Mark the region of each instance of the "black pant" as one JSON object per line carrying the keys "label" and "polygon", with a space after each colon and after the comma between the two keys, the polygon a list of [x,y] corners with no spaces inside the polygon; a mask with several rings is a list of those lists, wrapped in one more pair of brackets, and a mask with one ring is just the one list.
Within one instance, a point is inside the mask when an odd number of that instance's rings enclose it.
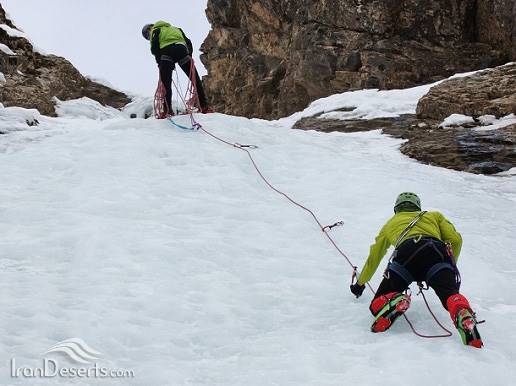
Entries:
{"label": "black pant", "polygon": [[[185,74],[190,78],[191,58],[188,52],[187,47],[181,44],[173,44],[160,49],[161,57],[159,65],[161,80],[165,87],[166,91],[166,101],[169,112],[171,111],[172,89],[172,75],[176,63],[178,63]],[[197,71],[195,71],[195,78],[197,91],[201,108],[204,108],[208,106],[206,95],[201,80]]]}
{"label": "black pant", "polygon": [[[446,247],[444,243],[436,239],[433,241],[435,248],[429,244],[414,255],[414,254],[424,243],[428,243],[428,239],[422,238],[417,242],[413,239],[409,239],[403,242],[396,250],[396,256],[393,260],[402,265],[410,272],[416,281],[421,282],[425,280],[425,277],[429,269],[436,264],[442,262],[447,255]],[[452,295],[459,293],[455,279],[455,273],[450,269],[442,269],[432,276],[427,285],[433,289],[440,300],[444,308],[447,309],[446,301]],[[388,278],[383,279],[376,293],[375,298],[390,292],[401,292],[408,288],[406,281],[394,272],[389,271]]]}

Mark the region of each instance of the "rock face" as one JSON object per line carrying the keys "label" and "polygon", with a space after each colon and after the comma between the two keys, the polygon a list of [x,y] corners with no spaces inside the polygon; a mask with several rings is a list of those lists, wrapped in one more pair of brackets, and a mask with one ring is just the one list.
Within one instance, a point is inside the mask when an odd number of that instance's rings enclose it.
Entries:
{"label": "rock face", "polygon": [[131,101],[125,94],[94,82],[82,76],[72,64],[63,58],[52,55],[43,55],[35,51],[31,43],[18,31],[10,20],[6,16],[0,4],[0,44],[4,45],[2,50],[0,46],[0,71],[5,77],[5,82],[0,81],[0,102],[5,106],[18,106],[28,108],[37,108],[42,114],[55,115],[53,98],[57,96],[61,101],[86,97],[96,100],[105,105],[120,108]]}
{"label": "rock face", "polygon": [[469,77],[449,80],[433,87],[428,94],[419,101],[417,109],[417,114],[419,118],[427,119],[442,120],[454,113],[477,117],[484,115],[493,115],[499,118],[511,114],[516,114],[516,64],[510,64],[490,70],[486,70]]}
{"label": "rock face", "polygon": [[315,99],[344,91],[366,88],[402,88],[438,80],[457,72],[486,68],[505,63],[516,57],[515,40],[515,27],[516,11],[515,0],[404,0],[394,1],[360,0],[208,0],[207,15],[213,28],[202,46],[202,60],[210,74],[204,79],[209,96],[216,110],[239,115],[267,118],[277,118],[300,110]]}
{"label": "rock face", "polygon": [[[516,64],[509,64],[466,77],[448,80],[432,88],[428,94],[420,99],[417,109],[418,114],[405,115],[398,118],[382,118],[370,120],[334,120],[315,117],[304,118],[295,124],[293,128],[309,130],[352,132],[382,129],[383,133],[408,140],[399,149],[406,155],[424,163],[473,173],[492,174],[506,171],[516,166],[516,123],[500,128],[478,127],[483,124],[478,118],[485,115],[493,115],[498,118],[516,113]],[[472,116],[476,121],[466,125],[443,128],[439,126],[444,119],[453,114],[462,114]]]}
{"label": "rock face", "polygon": [[476,33],[476,38],[481,42],[486,43],[497,49],[501,50],[507,54],[509,60],[516,60],[516,0],[477,0],[477,7],[475,23],[477,24]]}

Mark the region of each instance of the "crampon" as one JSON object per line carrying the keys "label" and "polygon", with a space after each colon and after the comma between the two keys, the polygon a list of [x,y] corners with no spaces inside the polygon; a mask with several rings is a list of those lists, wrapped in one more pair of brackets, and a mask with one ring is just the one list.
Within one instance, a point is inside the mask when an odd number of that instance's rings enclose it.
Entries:
{"label": "crampon", "polygon": [[410,305],[410,296],[402,293],[391,292],[385,295],[380,296],[373,301],[371,305],[371,311],[375,316],[375,320],[371,327],[371,331],[376,333],[385,331],[391,327],[395,320],[406,312]]}
{"label": "crampon", "polygon": [[478,323],[475,315],[472,311],[466,308],[461,308],[457,313],[455,324],[460,336],[463,343],[470,346],[477,348],[482,348],[483,342],[478,331],[476,327]]}

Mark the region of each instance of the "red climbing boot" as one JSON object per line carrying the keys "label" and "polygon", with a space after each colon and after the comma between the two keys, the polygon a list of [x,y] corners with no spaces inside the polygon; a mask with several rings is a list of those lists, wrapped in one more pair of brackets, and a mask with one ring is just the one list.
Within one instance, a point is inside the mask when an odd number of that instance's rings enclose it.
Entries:
{"label": "red climbing boot", "polygon": [[467,345],[477,348],[481,348],[483,346],[483,342],[479,334],[476,326],[478,322],[476,319],[475,314],[472,310],[468,301],[463,295],[459,294],[451,295],[447,300],[447,307],[451,317],[461,337],[462,342]]}
{"label": "red climbing boot", "polygon": [[379,296],[373,300],[370,306],[370,310],[375,317],[375,320],[371,327],[371,331],[376,333],[379,332],[383,332],[390,328],[396,319],[407,311],[410,305],[410,296],[397,292],[393,292]]}

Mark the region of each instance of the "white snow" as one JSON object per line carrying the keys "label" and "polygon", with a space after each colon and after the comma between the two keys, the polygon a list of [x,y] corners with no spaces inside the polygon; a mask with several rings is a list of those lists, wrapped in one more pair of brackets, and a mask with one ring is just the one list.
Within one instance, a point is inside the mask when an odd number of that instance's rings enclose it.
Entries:
{"label": "white snow", "polygon": [[[477,121],[482,125],[472,129],[478,131],[487,131],[499,129],[515,124],[516,124],[516,117],[513,113],[498,119],[493,115],[484,115],[477,118]],[[473,117],[460,114],[452,114],[443,121],[438,127],[450,127],[461,126],[461,125],[474,123],[476,122]]]}
{"label": "white snow", "polygon": [[[313,102],[303,111],[277,121],[281,124],[288,124],[292,125],[300,119],[304,117],[309,117],[320,113],[320,118],[341,119],[367,119],[387,117],[397,117],[402,114],[411,114],[415,113],[418,100],[427,93],[433,85],[426,85],[403,90],[384,90],[380,91],[376,89],[360,90],[333,95]],[[354,108],[353,111],[334,111],[343,108],[349,109]]]}
{"label": "white snow", "polygon": [[[500,176],[516,176],[516,167],[514,167],[506,171],[498,173],[497,175]],[[515,271],[514,273],[516,273]]]}
{"label": "white snow", "polygon": [[[488,321],[480,327],[486,346],[482,351],[464,347],[458,338],[426,340],[415,337],[402,319],[386,334],[372,334],[369,330],[372,318],[368,310],[370,294],[357,300],[349,293],[350,268],[331,246],[309,216],[263,185],[243,152],[216,141],[204,133],[177,129],[166,121],[131,119],[102,110],[100,119],[72,118],[100,111],[89,100],[61,104],[65,117],[47,118],[23,109],[0,109],[0,131],[8,125],[19,125],[29,116],[41,118],[38,129],[0,134],[0,294],[0,356],[2,384],[23,385],[27,380],[9,378],[8,362],[14,357],[19,365],[34,366],[53,344],[76,336],[103,354],[102,365],[135,370],[136,377],[129,381],[83,379],[72,384],[203,385],[502,385],[515,378],[516,335],[511,327],[516,315],[514,262],[516,202],[516,178],[475,175],[420,164],[402,155],[397,148],[403,141],[381,135],[379,131],[348,134],[290,130],[288,122],[268,122],[215,114],[196,116],[208,130],[232,142],[255,144],[254,157],[272,183],[315,211],[325,224],[343,220],[346,224],[331,233],[356,265],[362,266],[376,233],[392,213],[392,204],[399,191],[418,191],[426,209],[440,209],[462,233],[465,242],[459,264],[463,278],[462,289],[481,318]],[[420,297],[414,295],[408,315],[422,333],[439,333]],[[427,294],[436,316],[451,330],[453,324],[433,293]],[[33,385],[71,384],[70,380],[32,380]],[[377,108],[390,110],[391,93],[383,105],[371,91]],[[400,111],[406,109],[410,98],[399,91]],[[381,279],[381,267],[372,281],[375,287]],[[178,123],[189,124],[188,117],[177,117]],[[330,107],[319,102],[320,110]],[[331,106],[340,104],[329,98]]]}
{"label": "white snow", "polygon": [[27,40],[27,35],[23,32],[17,29],[11,27],[6,24],[0,24],[0,28],[4,30],[9,36],[14,37],[19,37],[26,38]]}
{"label": "white snow", "polygon": [[483,115],[481,116],[480,116],[476,119],[483,125],[489,125],[493,124],[496,120],[496,117],[493,115]]}
{"label": "white snow", "polygon": [[4,74],[1,71],[0,74],[0,85],[2,85],[6,83],[7,81]]}
{"label": "white snow", "polygon": [[[18,107],[5,107],[0,103],[0,133],[4,133],[12,131],[22,131],[26,130],[30,127],[28,124],[32,124],[49,118],[43,117],[36,109],[26,109]],[[0,137],[0,146],[8,146],[8,141],[2,141],[5,137]]]}
{"label": "white snow", "polygon": [[[346,120],[353,119],[362,119],[389,118],[398,117],[403,114],[415,114],[419,99],[428,93],[431,88],[442,83],[446,79],[430,84],[406,89],[382,90],[373,89],[361,90],[332,95],[328,97],[319,99],[311,103],[307,108],[300,112],[295,113],[288,117],[282,118],[276,121],[279,125],[292,126],[302,118],[318,115],[319,118],[338,119]],[[469,76],[481,71],[474,71],[465,73],[455,74],[447,79],[456,79]],[[336,111],[341,109],[354,109],[351,111]]]}
{"label": "white snow", "polygon": [[128,117],[135,113],[138,118],[143,118],[150,117],[154,115],[153,113],[154,99],[153,97],[134,97],[132,102],[127,105],[123,108],[123,111]]}
{"label": "white snow", "polygon": [[479,131],[485,131],[494,130],[506,127],[511,125],[516,124],[516,118],[515,114],[511,114],[497,119],[493,116],[483,116],[479,118],[483,126],[474,128],[474,130]]}
{"label": "white snow", "polygon": [[0,43],[0,51],[1,51],[8,55],[15,56],[16,54],[6,45],[2,43]]}
{"label": "white snow", "polygon": [[98,102],[89,98],[85,97],[78,99],[66,101],[61,101],[55,97],[54,100],[56,104],[55,109],[58,116],[65,117],[87,118],[103,120],[113,118],[120,117],[123,115],[121,111],[109,106],[104,106]]}
{"label": "white snow", "polygon": [[446,118],[445,119],[445,120],[438,126],[443,128],[464,125],[464,124],[475,123],[475,121],[473,117],[461,114],[452,114]]}
{"label": "white snow", "polygon": [[27,34],[22,31],[19,30],[11,27],[6,24],[0,24],[0,28],[4,30],[9,36],[14,37],[18,37],[25,38],[32,45],[34,52],[40,53],[42,55],[46,55],[46,52],[40,48],[35,45],[34,45],[33,41],[29,38]]}

